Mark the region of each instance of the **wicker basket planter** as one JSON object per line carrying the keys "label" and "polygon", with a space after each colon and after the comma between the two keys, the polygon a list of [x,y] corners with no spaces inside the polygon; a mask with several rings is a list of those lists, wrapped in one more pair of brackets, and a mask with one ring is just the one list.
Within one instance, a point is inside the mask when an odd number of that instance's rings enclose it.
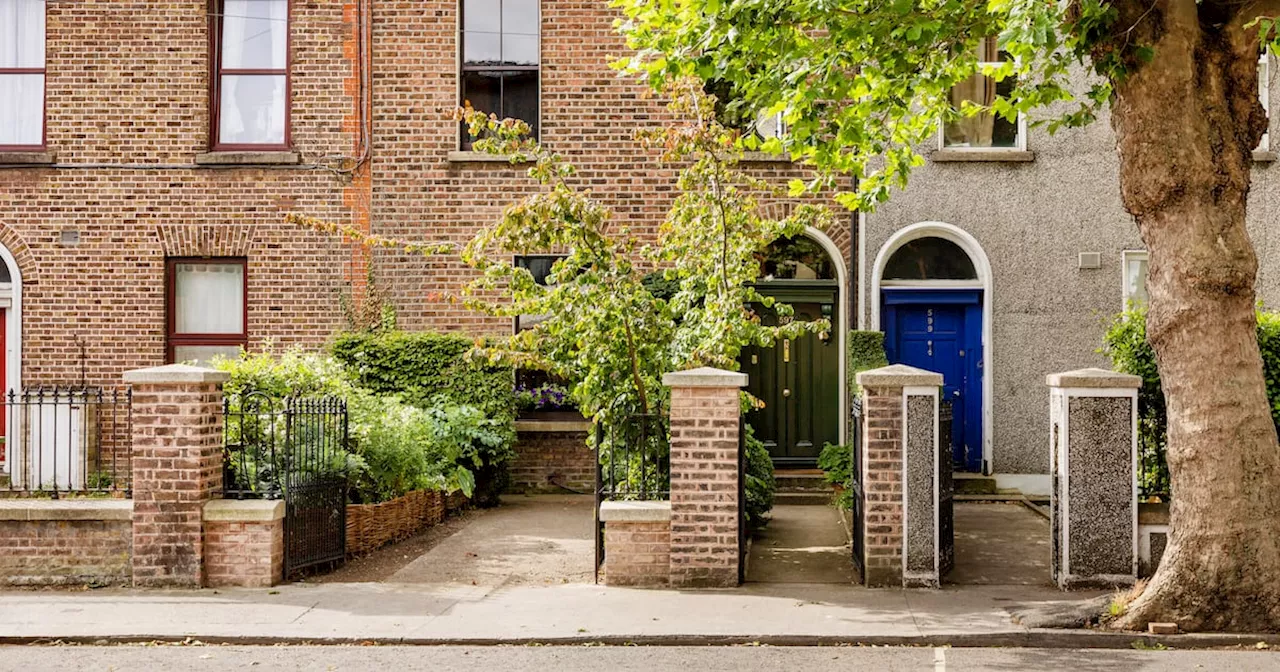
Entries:
{"label": "wicker basket planter", "polygon": [[358,555],[370,552],[388,543],[408,537],[422,529],[435,525],[444,520],[446,494],[435,491],[418,490],[389,501],[375,504],[349,504],[346,508],[346,521],[347,551],[349,555]]}

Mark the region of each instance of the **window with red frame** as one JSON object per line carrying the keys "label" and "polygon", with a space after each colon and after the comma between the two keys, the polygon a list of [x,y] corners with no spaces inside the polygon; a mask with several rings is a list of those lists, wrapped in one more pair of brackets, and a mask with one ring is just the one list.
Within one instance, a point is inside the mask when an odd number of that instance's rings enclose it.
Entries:
{"label": "window with red frame", "polygon": [[172,258],[167,261],[167,322],[168,344],[167,361],[206,363],[217,355],[236,357],[242,348],[247,346],[246,275],[246,260],[237,258]]}
{"label": "window with red frame", "polygon": [[7,150],[42,149],[44,144],[45,83],[45,0],[0,0],[0,149]]}
{"label": "window with red frame", "polygon": [[289,8],[290,0],[214,0],[211,33],[213,46],[212,109],[212,149],[287,149],[290,143]]}

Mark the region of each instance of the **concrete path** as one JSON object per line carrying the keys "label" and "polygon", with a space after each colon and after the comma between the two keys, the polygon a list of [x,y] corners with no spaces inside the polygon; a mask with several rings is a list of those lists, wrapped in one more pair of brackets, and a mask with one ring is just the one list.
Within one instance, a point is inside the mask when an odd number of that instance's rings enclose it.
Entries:
{"label": "concrete path", "polygon": [[28,672],[32,670],[178,670],[200,672],[239,669],[280,670],[553,670],[557,672],[652,672],[664,670],[697,670],[701,672],[772,672],[778,670],[874,670],[878,672],[900,672],[1086,670],[1093,672],[1157,672],[1221,670],[1280,672],[1280,655],[1267,651],[1173,651],[1000,649],[955,649],[920,647],[522,647],[457,647],[171,646],[0,647],[0,672]]}
{"label": "concrete path", "polygon": [[971,503],[959,502],[954,508],[956,566],[943,580],[948,583],[960,585],[1004,585],[1051,586],[1050,549],[1050,529],[1048,520],[1019,503]]}
{"label": "concrete path", "polygon": [[592,539],[593,496],[542,495],[538,496],[504,496],[500,508],[480,512],[461,530],[440,542],[430,550],[392,575],[387,581],[397,583],[492,586],[533,584],[538,585],[591,582],[593,577],[594,547]]}
{"label": "concrete path", "polygon": [[776,505],[771,512],[769,523],[755,535],[749,552],[746,578],[748,582],[852,584],[855,578],[849,541],[838,512],[831,505]]}
{"label": "concrete path", "polygon": [[850,638],[869,641],[939,636],[1024,634],[1028,629],[1012,624],[1009,611],[1066,597],[1058,591],[1012,587],[989,587],[928,591],[874,590],[845,585],[755,584],[724,591],[683,591],[610,588],[588,584],[532,585],[292,584],[270,589],[180,591],[0,592],[0,642],[5,638],[219,638],[254,641],[359,640],[450,642],[640,640],[675,638]]}

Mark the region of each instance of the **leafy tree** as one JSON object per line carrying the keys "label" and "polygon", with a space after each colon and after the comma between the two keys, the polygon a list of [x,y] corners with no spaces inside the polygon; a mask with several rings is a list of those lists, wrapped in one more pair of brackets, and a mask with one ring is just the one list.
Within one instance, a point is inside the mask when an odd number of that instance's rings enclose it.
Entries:
{"label": "leafy tree", "polygon": [[[993,113],[1011,121],[1021,112],[1054,106],[1039,122],[1054,128],[1086,124],[1107,110],[1117,140],[1122,203],[1134,217],[1150,255],[1148,334],[1159,365],[1169,418],[1168,454],[1173,495],[1171,544],[1155,577],[1118,622],[1118,627],[1141,628],[1149,621],[1175,621],[1188,630],[1280,630],[1280,450],[1268,408],[1254,315],[1256,256],[1244,227],[1253,151],[1267,127],[1266,115],[1256,97],[1259,46],[1273,38],[1277,3],[1218,0],[989,0],[983,3],[948,0],[615,0],[626,14],[622,27],[637,53],[624,64],[656,85],[692,75],[726,84],[753,108],[785,113],[789,135],[759,145],[806,161],[818,171],[812,182],[793,184],[794,192],[835,184],[842,173],[861,176],[858,190],[840,195],[843,204],[870,209],[923,162],[915,148],[932,139],[938,120]],[[949,90],[979,71],[997,81],[1015,78],[1011,92],[988,106],[951,107]],[[999,65],[979,67],[977,45],[993,35],[1010,59]]]}

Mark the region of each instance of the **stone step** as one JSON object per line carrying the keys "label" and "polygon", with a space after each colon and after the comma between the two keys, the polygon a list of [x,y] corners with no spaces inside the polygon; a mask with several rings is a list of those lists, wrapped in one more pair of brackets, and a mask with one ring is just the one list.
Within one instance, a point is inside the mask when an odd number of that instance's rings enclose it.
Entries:
{"label": "stone step", "polygon": [[995,478],[986,477],[976,474],[960,474],[958,473],[954,475],[954,490],[956,494],[996,494],[998,490]]}
{"label": "stone step", "polygon": [[833,497],[833,492],[829,490],[824,492],[790,492],[780,491],[776,493],[774,505],[830,505]]}
{"label": "stone step", "polygon": [[825,482],[822,470],[804,470],[788,469],[775,471],[775,480],[779,491],[794,492],[830,492],[833,488]]}

